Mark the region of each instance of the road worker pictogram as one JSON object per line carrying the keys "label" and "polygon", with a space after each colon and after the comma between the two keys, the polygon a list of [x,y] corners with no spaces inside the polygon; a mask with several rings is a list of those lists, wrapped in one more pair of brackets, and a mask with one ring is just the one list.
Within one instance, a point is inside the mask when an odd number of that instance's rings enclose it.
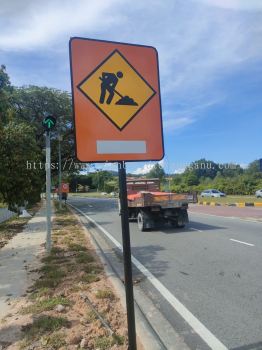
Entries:
{"label": "road worker pictogram", "polygon": [[142,76],[136,70],[118,50],[114,50],[111,54],[94,69],[78,86],[80,90],[106,117],[121,131],[137,114],[141,109],[145,107],[149,100],[154,96],[156,92]]}

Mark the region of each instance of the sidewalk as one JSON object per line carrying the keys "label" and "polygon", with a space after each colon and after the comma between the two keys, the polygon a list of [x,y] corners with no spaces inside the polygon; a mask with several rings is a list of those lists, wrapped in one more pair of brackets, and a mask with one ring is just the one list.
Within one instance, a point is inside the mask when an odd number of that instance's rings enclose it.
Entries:
{"label": "sidewalk", "polygon": [[32,282],[32,274],[28,275],[27,270],[37,269],[40,260],[36,258],[40,253],[44,251],[43,243],[45,243],[46,231],[46,213],[45,202],[42,207],[28,223],[23,231],[10,240],[0,251],[0,320],[4,318],[11,310],[10,302],[14,299],[23,295]]}

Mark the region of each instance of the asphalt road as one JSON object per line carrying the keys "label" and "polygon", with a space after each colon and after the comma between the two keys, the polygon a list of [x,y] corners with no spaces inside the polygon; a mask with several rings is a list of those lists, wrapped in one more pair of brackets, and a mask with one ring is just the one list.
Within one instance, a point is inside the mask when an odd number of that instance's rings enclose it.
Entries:
{"label": "asphalt road", "polygon": [[[138,229],[136,223],[130,223],[132,251],[133,256],[141,263],[222,343],[229,349],[240,350],[255,350],[262,349],[262,223],[215,216],[210,216],[196,212],[190,212],[190,223],[185,229],[173,229],[166,227],[161,230],[141,233]],[[118,242],[122,243],[120,219],[116,201],[108,199],[73,198],[68,201],[81,210],[99,224],[115,238]],[[167,302],[159,297],[158,304],[162,311],[170,322],[179,328],[181,323],[174,318],[174,311]],[[187,342],[192,349],[209,349],[200,343],[196,344],[192,339]],[[178,329],[183,337],[183,327]]]}

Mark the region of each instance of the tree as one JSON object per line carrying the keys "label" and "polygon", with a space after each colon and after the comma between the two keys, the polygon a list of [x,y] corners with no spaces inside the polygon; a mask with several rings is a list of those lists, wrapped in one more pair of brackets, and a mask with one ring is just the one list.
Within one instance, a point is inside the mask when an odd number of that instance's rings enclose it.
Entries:
{"label": "tree", "polygon": [[71,175],[67,177],[67,181],[69,182],[70,191],[75,192],[77,191],[78,187],[78,186],[82,186],[82,187],[84,191],[88,191],[90,189],[94,188],[92,181],[92,177],[89,173],[88,175]]}
{"label": "tree", "polygon": [[[52,115],[58,120],[55,129],[51,132],[52,154],[52,163],[57,164],[58,162],[58,134],[61,133],[61,155],[63,167],[63,170],[69,173],[78,173],[79,171],[75,165],[79,162],[75,159],[74,144],[74,138],[72,114],[71,97],[68,92],[46,87],[28,86],[27,87],[15,88],[12,95],[12,108],[15,114],[15,120],[18,122],[23,122],[34,128],[36,132],[34,136],[38,145],[41,149],[45,149],[45,139],[44,130],[42,126],[42,122],[45,115]],[[52,174],[53,175],[57,174],[57,169],[53,169]]]}
{"label": "tree", "polygon": [[162,166],[158,163],[157,162],[149,172],[147,175],[147,178],[157,178],[161,181],[163,180],[165,176],[165,172]]}
{"label": "tree", "polygon": [[9,209],[13,210],[17,210],[17,206],[23,206],[25,202],[34,203],[40,199],[40,193],[45,181],[44,171],[33,165],[40,162],[41,156],[41,151],[36,142],[34,128],[24,123],[18,123],[10,122],[0,129],[0,191],[3,201],[8,204]]}
{"label": "tree", "polygon": [[117,192],[119,189],[118,179],[117,178],[113,178],[110,180],[105,182],[104,184],[104,188],[105,192],[109,193],[113,192]]}
{"label": "tree", "polygon": [[199,180],[196,174],[191,172],[192,173],[186,173],[184,177],[184,181],[187,186],[192,186],[197,185],[199,184]]}
{"label": "tree", "polygon": [[202,177],[210,177],[211,179],[215,178],[216,175],[219,170],[219,165],[214,162],[203,158],[204,159],[201,159],[191,163],[189,167],[187,167],[184,173],[185,174],[190,173],[194,173],[197,177],[199,180],[201,176]]}
{"label": "tree", "polygon": [[111,180],[112,180],[113,176],[111,172],[108,171],[98,170],[90,175],[92,176],[92,182],[97,191],[105,191],[105,183]]}
{"label": "tree", "polygon": [[6,67],[3,65],[1,65],[0,70],[0,122],[2,125],[7,123],[9,118],[11,114],[11,95],[13,91],[13,87],[11,85],[9,77],[6,71]]}
{"label": "tree", "polygon": [[172,180],[172,185],[178,185],[182,183],[183,179],[183,175],[181,174],[175,174]]}
{"label": "tree", "polygon": [[222,168],[217,174],[221,173],[220,174],[225,177],[235,177],[244,173],[243,169],[239,166],[241,165],[235,164],[222,164]]}
{"label": "tree", "polygon": [[248,165],[248,167],[245,172],[248,174],[253,175],[256,173],[260,173],[259,164],[259,160],[256,160],[252,162]]}

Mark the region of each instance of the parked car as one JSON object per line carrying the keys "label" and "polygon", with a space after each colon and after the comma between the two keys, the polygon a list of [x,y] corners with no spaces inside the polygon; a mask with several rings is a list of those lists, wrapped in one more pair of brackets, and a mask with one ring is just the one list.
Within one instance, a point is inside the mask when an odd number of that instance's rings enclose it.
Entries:
{"label": "parked car", "polygon": [[115,197],[117,197],[117,193],[116,192],[112,192],[111,191],[110,196]]}
{"label": "parked car", "polygon": [[255,194],[257,198],[261,197],[262,199],[262,189],[258,190],[255,192]]}
{"label": "parked car", "polygon": [[209,189],[207,190],[203,190],[205,191],[201,192],[201,197],[225,197],[226,195],[226,194],[215,189]]}

